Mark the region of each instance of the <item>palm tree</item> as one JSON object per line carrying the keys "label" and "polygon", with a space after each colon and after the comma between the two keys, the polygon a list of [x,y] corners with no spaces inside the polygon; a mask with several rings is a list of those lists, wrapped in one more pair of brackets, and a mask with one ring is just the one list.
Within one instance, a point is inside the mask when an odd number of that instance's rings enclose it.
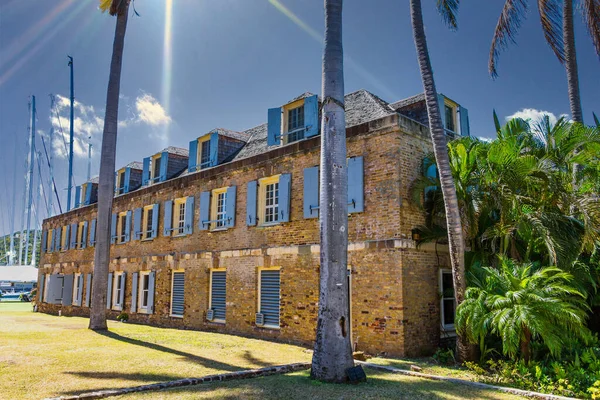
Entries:
{"label": "palm tree", "polygon": [[114,194],[115,165],[117,137],[119,96],[123,53],[128,14],[129,0],[101,0],[100,8],[103,12],[108,11],[110,15],[117,17],[107,94],[105,117],[101,153],[101,159],[99,179],[97,225],[94,270],[94,276],[92,288],[92,299],[89,328],[93,330],[107,330],[106,313],[107,286],[110,252],[110,228],[113,198]]}
{"label": "palm tree", "polygon": [[[573,120],[579,123],[583,123],[583,119],[579,89],[579,83],[573,22],[573,0],[537,0],[542,28],[547,42],[561,63],[565,66],[567,78],[570,107]],[[496,66],[500,52],[508,46],[509,42],[515,42],[515,37],[528,8],[528,0],[506,0],[495,30],[490,50],[488,70],[494,79],[498,75]],[[600,2],[596,0],[581,0],[581,9],[597,54],[600,56]]]}
{"label": "palm tree", "polygon": [[[459,305],[463,300],[466,288],[464,254],[464,242],[458,200],[450,165],[445,132],[440,113],[440,107],[428,50],[422,15],[421,0],[411,0],[410,4],[412,27],[425,94],[430,130],[436,162],[438,167],[441,190],[443,195],[448,235],[448,241],[456,304]],[[438,0],[438,9],[447,24],[451,27],[456,28],[456,14],[458,7],[458,0]],[[457,359],[464,360],[473,358],[467,342],[463,337],[459,336],[457,342]]]}
{"label": "palm tree", "polygon": [[573,276],[555,267],[537,268],[529,263],[519,264],[507,258],[502,258],[499,268],[484,267],[479,278],[473,280],[473,286],[468,289],[463,303],[458,307],[456,321],[458,329],[466,335],[472,343],[479,343],[481,347],[486,337],[491,333],[501,338],[504,354],[514,359],[518,354],[527,363],[531,358],[531,341],[541,340],[553,355],[559,355],[565,348],[569,337],[585,338],[589,332],[585,326],[586,312],[589,308],[585,301],[585,296],[573,287]]}
{"label": "palm tree", "polygon": [[323,105],[321,129],[320,226],[320,293],[316,337],[312,362],[311,377],[322,381],[333,382],[342,382],[347,380],[346,370],[354,365],[350,340],[349,297],[347,282],[347,254],[348,240],[347,233],[348,219],[345,118],[342,31],[342,0],[325,0],[325,38],[322,87]]}

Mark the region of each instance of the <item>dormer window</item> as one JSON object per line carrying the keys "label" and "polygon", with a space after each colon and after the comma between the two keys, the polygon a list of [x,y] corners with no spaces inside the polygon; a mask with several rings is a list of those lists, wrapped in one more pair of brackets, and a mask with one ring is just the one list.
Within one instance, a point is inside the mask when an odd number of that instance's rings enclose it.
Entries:
{"label": "dormer window", "polygon": [[200,143],[199,157],[200,163],[200,169],[203,169],[211,166],[211,141],[209,140],[205,140]]}
{"label": "dormer window", "polygon": [[152,182],[156,182],[159,181],[160,177],[161,162],[161,158],[160,154],[153,159],[152,174]]}
{"label": "dormer window", "polygon": [[455,115],[456,117],[456,108],[450,105],[446,104],[444,104],[445,114],[445,129],[449,130],[453,132],[456,132]]}
{"label": "dormer window", "polygon": [[458,135],[463,136],[470,136],[468,110],[442,94],[438,93],[438,102],[441,114],[443,126],[449,136],[454,137]]}
{"label": "dormer window", "polygon": [[118,172],[117,187],[117,194],[122,194],[126,193],[125,184],[126,186],[125,169],[123,169]]}
{"label": "dormer window", "polygon": [[162,151],[151,156],[143,159],[141,177],[141,185],[146,186],[155,183],[164,182],[184,172],[188,164],[188,151],[185,149],[174,147],[168,147]]}
{"label": "dormer window", "polygon": [[315,94],[292,102],[282,107],[269,109],[268,112],[268,129],[267,142],[269,146],[292,143],[296,141],[315,136],[319,133],[318,124],[318,98]]}

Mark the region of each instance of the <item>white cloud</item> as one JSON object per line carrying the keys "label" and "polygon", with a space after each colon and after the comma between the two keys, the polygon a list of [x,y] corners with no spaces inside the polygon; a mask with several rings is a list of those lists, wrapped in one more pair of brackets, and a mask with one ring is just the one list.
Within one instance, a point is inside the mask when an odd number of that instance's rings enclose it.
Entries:
{"label": "white cloud", "polygon": [[514,118],[520,118],[527,121],[536,123],[542,119],[546,114],[549,118],[549,122],[553,125],[557,122],[559,117],[569,117],[565,114],[561,115],[558,117],[554,114],[552,112],[530,108],[526,108],[506,117],[505,120],[508,121]]}
{"label": "white cloud", "polygon": [[171,117],[166,112],[162,106],[151,94],[144,93],[137,97],[136,100],[135,106],[137,113],[137,119],[139,122],[154,126],[168,125],[171,121]]}
{"label": "white cloud", "polygon": [[[88,143],[92,143],[92,147],[96,149],[100,148],[104,122],[103,112],[97,112],[94,106],[84,104],[76,100],[74,104],[75,113],[74,120],[74,148],[73,152],[75,157],[86,158],[88,153]],[[123,95],[120,96],[121,103],[120,107],[126,110],[127,118],[118,121],[119,129],[127,129],[134,125],[144,125],[152,127],[166,126],[170,124],[172,120],[160,103],[151,95],[151,94],[143,93],[135,99],[135,105],[131,104],[129,98]],[[54,129],[52,148],[56,156],[60,158],[67,158],[68,153],[69,131],[70,101],[66,96],[56,95],[56,111],[51,114],[50,121]],[[155,135],[155,132],[149,132],[149,136],[157,136],[162,139],[161,135]]]}

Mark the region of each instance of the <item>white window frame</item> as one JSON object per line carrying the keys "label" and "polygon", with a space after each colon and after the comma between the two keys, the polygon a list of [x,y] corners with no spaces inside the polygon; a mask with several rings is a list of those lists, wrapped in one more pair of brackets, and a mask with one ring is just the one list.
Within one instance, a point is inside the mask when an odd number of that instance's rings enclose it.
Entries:
{"label": "white window frame", "polygon": [[[124,304],[119,304],[120,298],[120,291],[124,290],[124,287],[118,288],[118,286],[122,280],[121,277],[124,273],[122,271],[118,271],[113,273],[112,296],[112,309],[115,310],[120,311],[124,310]],[[125,296],[123,296],[124,302],[125,300]]]}
{"label": "white window frame", "polygon": [[[139,271],[138,294],[138,313],[144,313],[149,314],[150,312],[148,304],[143,305],[144,291],[149,292],[149,283],[150,271]],[[144,289],[144,285],[145,277],[148,277],[148,288]]]}
{"label": "white window frame", "polygon": [[[225,230],[227,229],[225,217],[227,217],[227,191],[229,187],[222,187],[224,188],[213,189],[211,194],[210,215],[210,221],[221,221],[219,222],[214,222],[210,224],[210,231],[216,231]],[[219,197],[222,196],[222,208],[219,212],[219,206],[220,202]]]}
{"label": "white window frame", "polygon": [[82,274],[80,273],[75,273],[73,276],[73,288],[71,305],[75,305],[75,301],[76,302],[79,289],[79,278],[80,278]]}
{"label": "white window frame", "polygon": [[443,278],[444,274],[450,274],[451,277],[453,272],[449,269],[440,269],[439,276],[439,285],[440,307],[440,324],[444,331],[449,332],[455,332],[455,324],[444,324],[445,315],[444,314],[444,301],[452,299],[454,303],[454,316],[456,319],[456,304],[454,295],[452,298],[448,297],[444,297]]}

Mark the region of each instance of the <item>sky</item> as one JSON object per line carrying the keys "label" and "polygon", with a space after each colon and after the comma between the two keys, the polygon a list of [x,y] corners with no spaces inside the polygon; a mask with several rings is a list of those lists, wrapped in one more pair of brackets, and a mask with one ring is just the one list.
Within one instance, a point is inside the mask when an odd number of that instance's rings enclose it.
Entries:
{"label": "sky", "polygon": [[[131,16],[127,27],[122,74],[117,157],[117,168],[155,153],[170,145],[187,148],[189,141],[218,127],[241,131],[266,122],[269,107],[277,107],[307,90],[320,95],[324,23],[323,0],[139,0],[134,3],[139,16]],[[23,220],[25,165],[27,157],[30,95],[36,96],[36,148],[41,154],[44,193],[49,197],[48,170],[42,139],[54,159],[54,172],[63,212],[66,208],[68,166],[65,146],[69,132],[69,71],[67,55],[74,57],[75,105],[74,184],[86,182],[88,142],[92,144],[91,177],[97,175],[115,18],[98,11],[98,0],[0,0],[0,189],[0,234],[9,233],[12,216],[19,230]],[[495,135],[491,110],[495,109],[502,120],[514,115],[532,117],[550,112],[554,118],[569,113],[565,71],[544,41],[536,8],[532,8],[517,37],[518,43],[501,54],[498,79],[492,80],[487,71],[489,45],[504,0],[462,1],[457,32],[445,28],[432,0],[423,2],[426,31],[438,91],[469,109],[471,135],[490,138]],[[343,25],[346,93],[365,88],[390,103],[423,91],[414,46],[407,0],[344,0]],[[600,115],[600,64],[579,14],[575,26],[584,119],[591,123],[593,110]],[[40,221],[47,215],[43,194],[36,209]],[[39,189],[36,166],[34,195]],[[55,95],[55,107],[51,110],[50,94]],[[54,140],[50,143],[50,127],[54,127]]]}

